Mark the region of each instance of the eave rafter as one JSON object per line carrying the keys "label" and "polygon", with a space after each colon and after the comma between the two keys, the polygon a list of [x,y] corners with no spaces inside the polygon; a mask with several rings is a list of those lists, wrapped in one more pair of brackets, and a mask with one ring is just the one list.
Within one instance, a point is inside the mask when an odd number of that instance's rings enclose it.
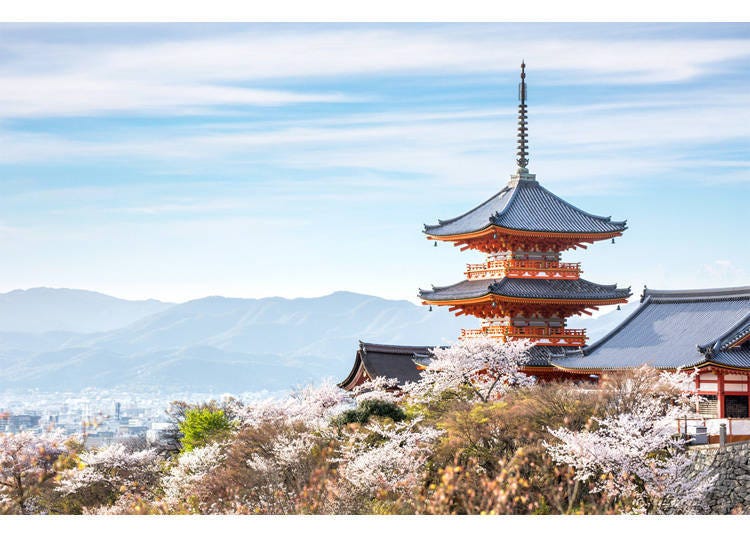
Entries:
{"label": "eave rafter", "polygon": [[469,315],[482,318],[525,316],[529,317],[537,314],[548,317],[554,316],[563,317],[580,314],[590,315],[601,306],[628,303],[626,298],[615,298],[599,300],[551,299],[506,297],[493,294],[487,294],[476,298],[449,300],[422,300],[422,305],[447,306],[456,316]]}
{"label": "eave rafter", "polygon": [[488,253],[517,250],[540,251],[544,250],[561,251],[578,248],[587,249],[586,244],[593,244],[594,242],[622,236],[622,231],[618,231],[603,233],[566,233],[535,231],[526,231],[506,228],[495,225],[491,225],[481,230],[464,234],[442,236],[427,234],[426,239],[447,242],[451,242],[462,250],[473,249]]}

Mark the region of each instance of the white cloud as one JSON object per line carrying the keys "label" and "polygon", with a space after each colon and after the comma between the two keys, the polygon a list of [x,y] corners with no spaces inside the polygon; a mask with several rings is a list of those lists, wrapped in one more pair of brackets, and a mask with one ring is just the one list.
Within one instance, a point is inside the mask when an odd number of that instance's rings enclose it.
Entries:
{"label": "white cloud", "polygon": [[416,29],[410,26],[400,29],[329,28],[285,29],[272,32],[261,28],[243,33],[157,42],[57,44],[53,43],[0,43],[6,61],[0,65],[0,116],[26,117],[131,113],[186,114],[226,105],[280,105],[311,102],[343,102],[356,97],[340,92],[286,91],[252,87],[281,81],[390,74],[440,73],[449,74],[515,72],[520,58],[525,56],[536,79],[551,83],[601,83],[648,84],[684,81],[721,70],[727,62],[750,57],[750,39],[645,39],[603,38],[555,39],[545,29],[532,28],[524,39],[504,28],[447,26]]}
{"label": "white cloud", "polygon": [[748,275],[744,269],[735,265],[732,261],[724,259],[719,259],[701,266],[697,278],[702,281],[704,285],[709,281],[711,286],[717,287],[726,286],[737,286],[746,285],[748,281]]}

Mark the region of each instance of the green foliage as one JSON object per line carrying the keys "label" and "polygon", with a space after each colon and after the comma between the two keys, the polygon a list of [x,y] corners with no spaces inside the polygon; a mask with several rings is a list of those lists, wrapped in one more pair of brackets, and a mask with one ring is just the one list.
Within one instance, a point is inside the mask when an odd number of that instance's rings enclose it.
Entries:
{"label": "green foliage", "polygon": [[209,407],[187,409],[185,412],[185,417],[183,421],[179,423],[179,429],[183,436],[181,440],[183,451],[187,452],[215,441],[220,441],[229,435],[233,429],[232,423],[223,410]]}
{"label": "green foliage", "polygon": [[395,403],[376,399],[368,399],[359,402],[356,408],[345,412],[340,415],[335,419],[335,424],[342,425],[353,423],[358,423],[363,424],[368,422],[371,416],[389,418],[395,422],[403,421],[406,417],[406,414],[400,406]]}

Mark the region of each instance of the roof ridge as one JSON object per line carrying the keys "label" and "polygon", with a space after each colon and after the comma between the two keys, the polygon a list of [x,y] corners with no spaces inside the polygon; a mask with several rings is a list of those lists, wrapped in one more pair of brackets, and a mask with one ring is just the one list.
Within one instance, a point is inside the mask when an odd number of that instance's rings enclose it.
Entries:
{"label": "roof ridge", "polygon": [[589,354],[604,343],[609,340],[622,330],[625,326],[635,319],[651,302],[651,298],[649,295],[644,301],[640,303],[638,307],[612,330],[595,342],[590,345],[585,346],[583,349],[583,355],[585,356]]}
{"label": "roof ridge", "polygon": [[727,345],[732,341],[726,341],[726,339],[735,334],[739,330],[744,327],[746,330],[749,320],[750,322],[750,310],[748,313],[723,333],[719,336],[702,345],[698,345],[699,350],[704,353],[710,349],[714,351],[726,350]]}
{"label": "roof ridge", "polygon": [[707,289],[676,289],[672,290],[644,289],[644,296],[648,296],[660,301],[665,300],[669,301],[674,300],[689,300],[693,299],[703,301],[712,299],[717,300],[737,298],[746,298],[750,299],[750,286],[742,286],[740,287],[706,288]]}
{"label": "roof ridge", "polygon": [[359,341],[360,349],[366,352],[368,351],[376,351],[379,353],[402,353],[405,351],[413,351],[424,350],[438,347],[438,345],[398,345],[378,343],[368,343],[363,341]]}
{"label": "roof ridge", "polygon": [[628,220],[616,221],[612,221],[612,216],[602,216],[596,215],[579,208],[571,203],[565,200],[558,196],[548,189],[538,183],[528,184],[529,187],[534,186],[540,188],[557,200],[569,207],[575,210],[595,219],[603,220],[609,223],[614,224],[619,224],[626,225]]}
{"label": "roof ridge", "polygon": [[494,219],[501,217],[505,213],[507,212],[512,205],[514,200],[518,193],[520,185],[525,181],[521,181],[512,186],[509,185],[505,187],[513,191],[509,193],[510,197],[501,211],[497,211],[491,215],[489,220],[490,224],[494,224]]}
{"label": "roof ridge", "polygon": [[[496,278],[491,279],[475,279],[473,280],[465,279],[453,284],[442,286],[431,285],[433,290],[427,290],[427,292],[449,289],[465,283],[476,283],[475,287],[476,286],[481,287],[481,282],[487,282],[487,286],[500,280]],[[425,289],[418,288],[419,292],[425,291]]]}
{"label": "roof ridge", "polygon": [[[499,191],[478,205],[458,216],[445,220],[438,219],[438,224],[433,225],[423,224],[424,228],[423,232],[454,222],[462,218],[486,205],[496,198],[500,197],[505,192],[516,188],[506,185]],[[489,220],[487,226],[489,226],[491,222]]]}

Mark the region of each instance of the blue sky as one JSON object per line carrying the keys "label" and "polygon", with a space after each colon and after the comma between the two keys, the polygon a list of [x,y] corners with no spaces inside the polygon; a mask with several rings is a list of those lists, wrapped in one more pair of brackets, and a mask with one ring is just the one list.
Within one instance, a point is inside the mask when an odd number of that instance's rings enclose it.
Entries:
{"label": "blue sky", "polygon": [[518,66],[526,59],[529,85],[530,169],[547,188],[586,211],[628,220],[629,230],[618,240],[566,255],[567,260],[582,261],[587,280],[642,289],[750,285],[750,250],[745,236],[750,190],[750,24],[250,24],[2,24],[0,32],[0,291],[39,286],[85,288],[123,297],[183,301],[208,295],[247,297],[320,295],[343,289],[414,301],[417,289],[461,280],[464,264],[482,257],[444,244],[435,249],[421,234],[422,225],[461,214],[501,189],[514,169]]}

